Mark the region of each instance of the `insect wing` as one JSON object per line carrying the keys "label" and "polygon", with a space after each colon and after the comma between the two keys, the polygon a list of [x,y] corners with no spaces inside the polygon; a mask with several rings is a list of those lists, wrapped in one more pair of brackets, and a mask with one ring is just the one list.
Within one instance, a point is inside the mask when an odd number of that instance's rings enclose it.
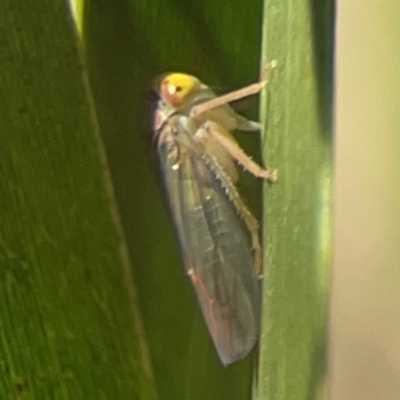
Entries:
{"label": "insect wing", "polygon": [[208,327],[221,360],[226,365],[244,357],[253,347],[259,332],[260,306],[260,290],[254,267],[254,257],[249,233],[239,213],[222,186],[218,176],[225,171],[212,169],[207,161],[207,154],[202,153],[185,128],[186,124],[181,122],[186,117],[174,116],[167,121],[159,132],[158,149],[171,211],[184,260],[186,271],[192,281]]}

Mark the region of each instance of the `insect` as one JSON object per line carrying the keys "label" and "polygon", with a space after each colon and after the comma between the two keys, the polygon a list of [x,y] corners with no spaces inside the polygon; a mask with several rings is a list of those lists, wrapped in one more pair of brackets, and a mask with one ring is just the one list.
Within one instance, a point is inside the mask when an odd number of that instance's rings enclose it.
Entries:
{"label": "insect", "polygon": [[[246,131],[260,131],[259,123],[248,120],[234,111],[227,103],[259,92],[267,82],[266,76],[257,83],[218,98],[211,89],[193,76],[179,73],[171,73],[162,78],[157,88],[158,100],[154,123],[158,152],[170,209],[177,234],[186,271],[192,282],[207,325],[216,349],[223,364],[227,365],[244,357],[253,348],[259,333],[261,301],[259,275],[261,271],[262,256],[258,233],[259,224],[246,207],[235,186],[238,177],[235,165],[235,161],[257,177],[272,181],[276,180],[276,173],[262,168],[244,153],[230,133],[235,129]],[[266,74],[276,65],[270,62],[265,70]]]}

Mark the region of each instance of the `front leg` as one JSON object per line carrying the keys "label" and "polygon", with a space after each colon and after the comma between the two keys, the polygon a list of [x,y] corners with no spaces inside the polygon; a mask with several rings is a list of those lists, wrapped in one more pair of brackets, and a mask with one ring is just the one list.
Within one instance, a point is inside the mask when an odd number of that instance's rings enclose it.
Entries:
{"label": "front leg", "polygon": [[266,65],[263,70],[259,82],[255,83],[243,88],[215,98],[200,104],[193,107],[190,113],[190,116],[196,119],[206,112],[226,104],[249,96],[254,95],[260,92],[268,82],[270,72],[278,65],[275,59]]}

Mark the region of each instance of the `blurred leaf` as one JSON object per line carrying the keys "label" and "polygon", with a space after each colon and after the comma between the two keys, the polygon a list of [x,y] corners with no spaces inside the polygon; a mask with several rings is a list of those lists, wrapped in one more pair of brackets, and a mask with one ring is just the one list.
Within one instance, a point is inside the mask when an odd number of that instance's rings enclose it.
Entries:
{"label": "blurred leaf", "polygon": [[87,87],[87,79],[77,46],[78,42],[67,3],[42,0],[5,0],[0,3],[1,70],[0,147],[1,151],[0,212],[0,299],[1,325],[0,342],[1,362],[0,399],[151,399],[155,397],[145,340],[137,308],[125,243],[122,238],[106,161]]}
{"label": "blurred leaf", "polygon": [[75,23],[78,31],[81,36],[83,29],[84,9],[84,0],[69,0],[70,5],[73,17],[74,17]]}

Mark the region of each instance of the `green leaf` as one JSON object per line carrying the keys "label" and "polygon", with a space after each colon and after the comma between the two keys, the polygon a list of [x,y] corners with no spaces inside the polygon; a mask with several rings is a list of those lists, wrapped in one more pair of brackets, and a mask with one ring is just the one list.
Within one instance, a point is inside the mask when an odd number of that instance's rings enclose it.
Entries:
{"label": "green leaf", "polygon": [[279,65],[273,72],[261,109],[266,128],[266,136],[263,147],[266,164],[278,169],[278,183],[265,188],[264,231],[264,289],[263,316],[259,373],[259,385],[256,398],[272,400],[282,399],[289,400],[323,399],[326,367],[327,313],[332,249],[331,228],[332,145],[331,138],[331,116],[332,21],[333,15],[332,2],[321,2],[307,0],[283,2],[279,0],[269,0],[264,12],[264,26],[263,61],[275,59]]}
{"label": "green leaf", "polygon": [[146,344],[138,311],[128,258],[115,205],[105,157],[88,89],[86,73],[78,49],[78,42],[67,3],[41,0],[5,0],[0,3],[0,34],[2,44],[0,78],[1,85],[0,132],[1,166],[0,195],[1,210],[0,217],[0,303],[1,323],[0,338],[1,367],[0,399],[151,399],[155,397]]}

